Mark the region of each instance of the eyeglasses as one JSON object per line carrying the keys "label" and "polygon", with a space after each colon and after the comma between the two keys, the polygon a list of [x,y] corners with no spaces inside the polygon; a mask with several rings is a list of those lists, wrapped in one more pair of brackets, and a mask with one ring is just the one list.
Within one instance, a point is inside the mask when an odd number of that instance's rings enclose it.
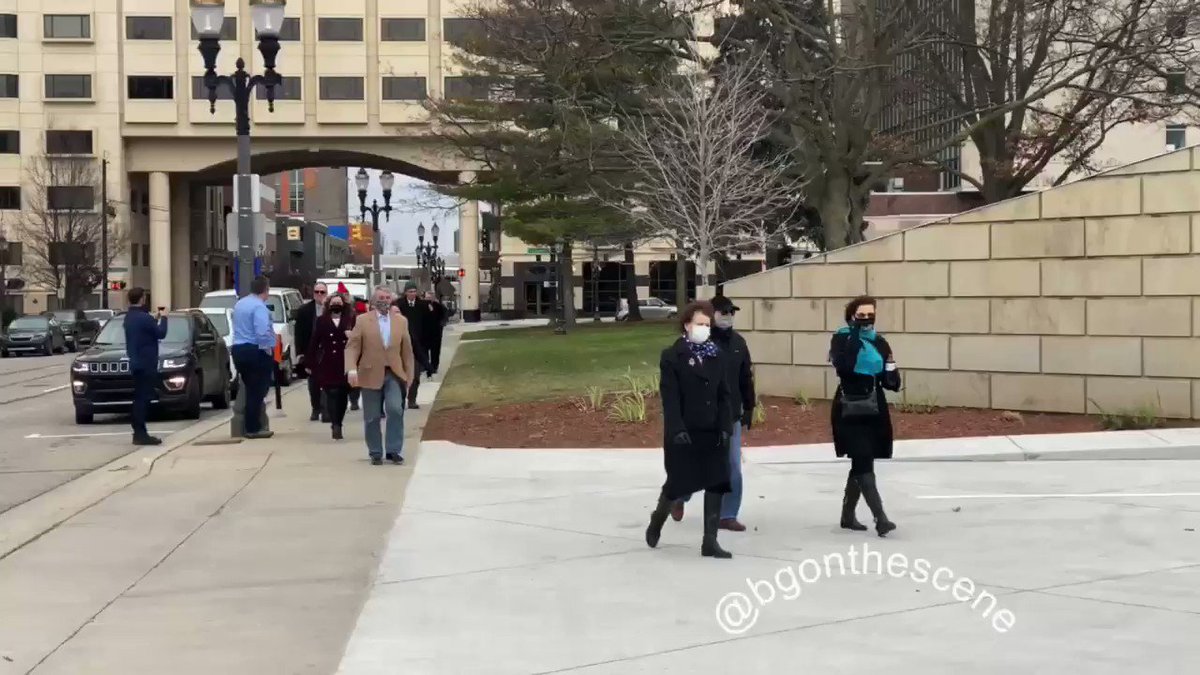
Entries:
{"label": "eyeglasses", "polygon": [[326,295],[328,291],[321,291],[317,290],[319,291],[313,291],[314,296],[315,295]]}

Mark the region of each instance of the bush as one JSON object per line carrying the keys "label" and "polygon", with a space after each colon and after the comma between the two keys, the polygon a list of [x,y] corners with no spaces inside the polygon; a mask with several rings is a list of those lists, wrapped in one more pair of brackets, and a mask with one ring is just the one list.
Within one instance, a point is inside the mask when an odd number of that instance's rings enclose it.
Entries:
{"label": "bush", "polygon": [[811,406],[811,400],[805,393],[803,390],[797,390],[793,396],[793,402],[800,407],[806,409]]}
{"label": "bush", "polygon": [[1101,413],[1100,418],[1101,426],[1106,430],[1137,430],[1158,428],[1164,425],[1161,416],[1161,406],[1157,403],[1145,403],[1132,409],[1116,411],[1111,413],[1105,410],[1093,400],[1089,398],[1089,400]]}
{"label": "bush", "polygon": [[619,394],[609,408],[608,419],[623,423],[645,423],[647,414],[645,394],[639,391]]}

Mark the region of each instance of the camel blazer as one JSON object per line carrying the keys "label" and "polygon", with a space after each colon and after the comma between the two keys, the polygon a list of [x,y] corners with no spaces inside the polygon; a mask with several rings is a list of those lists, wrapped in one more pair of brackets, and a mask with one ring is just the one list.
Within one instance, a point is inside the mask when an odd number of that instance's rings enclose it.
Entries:
{"label": "camel blazer", "polygon": [[347,372],[357,371],[360,388],[378,390],[384,387],[386,369],[390,369],[408,385],[412,383],[415,375],[414,356],[407,320],[397,312],[390,312],[391,325],[390,346],[385,350],[379,324],[377,312],[372,308],[356,317],[355,326],[350,330],[345,350],[345,367]]}

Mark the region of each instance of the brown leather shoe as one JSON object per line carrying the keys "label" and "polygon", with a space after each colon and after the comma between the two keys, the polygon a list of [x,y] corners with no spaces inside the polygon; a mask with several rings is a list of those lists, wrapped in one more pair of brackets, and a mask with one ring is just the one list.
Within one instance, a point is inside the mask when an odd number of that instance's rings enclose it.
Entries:
{"label": "brown leather shoe", "polygon": [[742,524],[735,518],[725,518],[720,520],[718,527],[721,529],[732,531],[741,532],[747,530],[746,526]]}
{"label": "brown leather shoe", "polygon": [[673,520],[677,522],[681,521],[684,516],[685,503],[682,501],[676,501],[671,505],[670,514]]}

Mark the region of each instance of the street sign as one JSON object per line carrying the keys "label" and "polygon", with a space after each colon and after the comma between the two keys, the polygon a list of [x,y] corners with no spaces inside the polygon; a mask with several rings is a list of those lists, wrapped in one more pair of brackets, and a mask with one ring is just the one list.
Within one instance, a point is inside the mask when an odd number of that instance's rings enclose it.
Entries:
{"label": "street sign", "polygon": [[290,241],[300,241],[302,238],[302,233],[301,235],[302,228],[299,226],[287,226],[287,239]]}
{"label": "street sign", "polygon": [[550,255],[550,250],[545,248],[537,248],[531,247],[527,249],[527,255]]}

